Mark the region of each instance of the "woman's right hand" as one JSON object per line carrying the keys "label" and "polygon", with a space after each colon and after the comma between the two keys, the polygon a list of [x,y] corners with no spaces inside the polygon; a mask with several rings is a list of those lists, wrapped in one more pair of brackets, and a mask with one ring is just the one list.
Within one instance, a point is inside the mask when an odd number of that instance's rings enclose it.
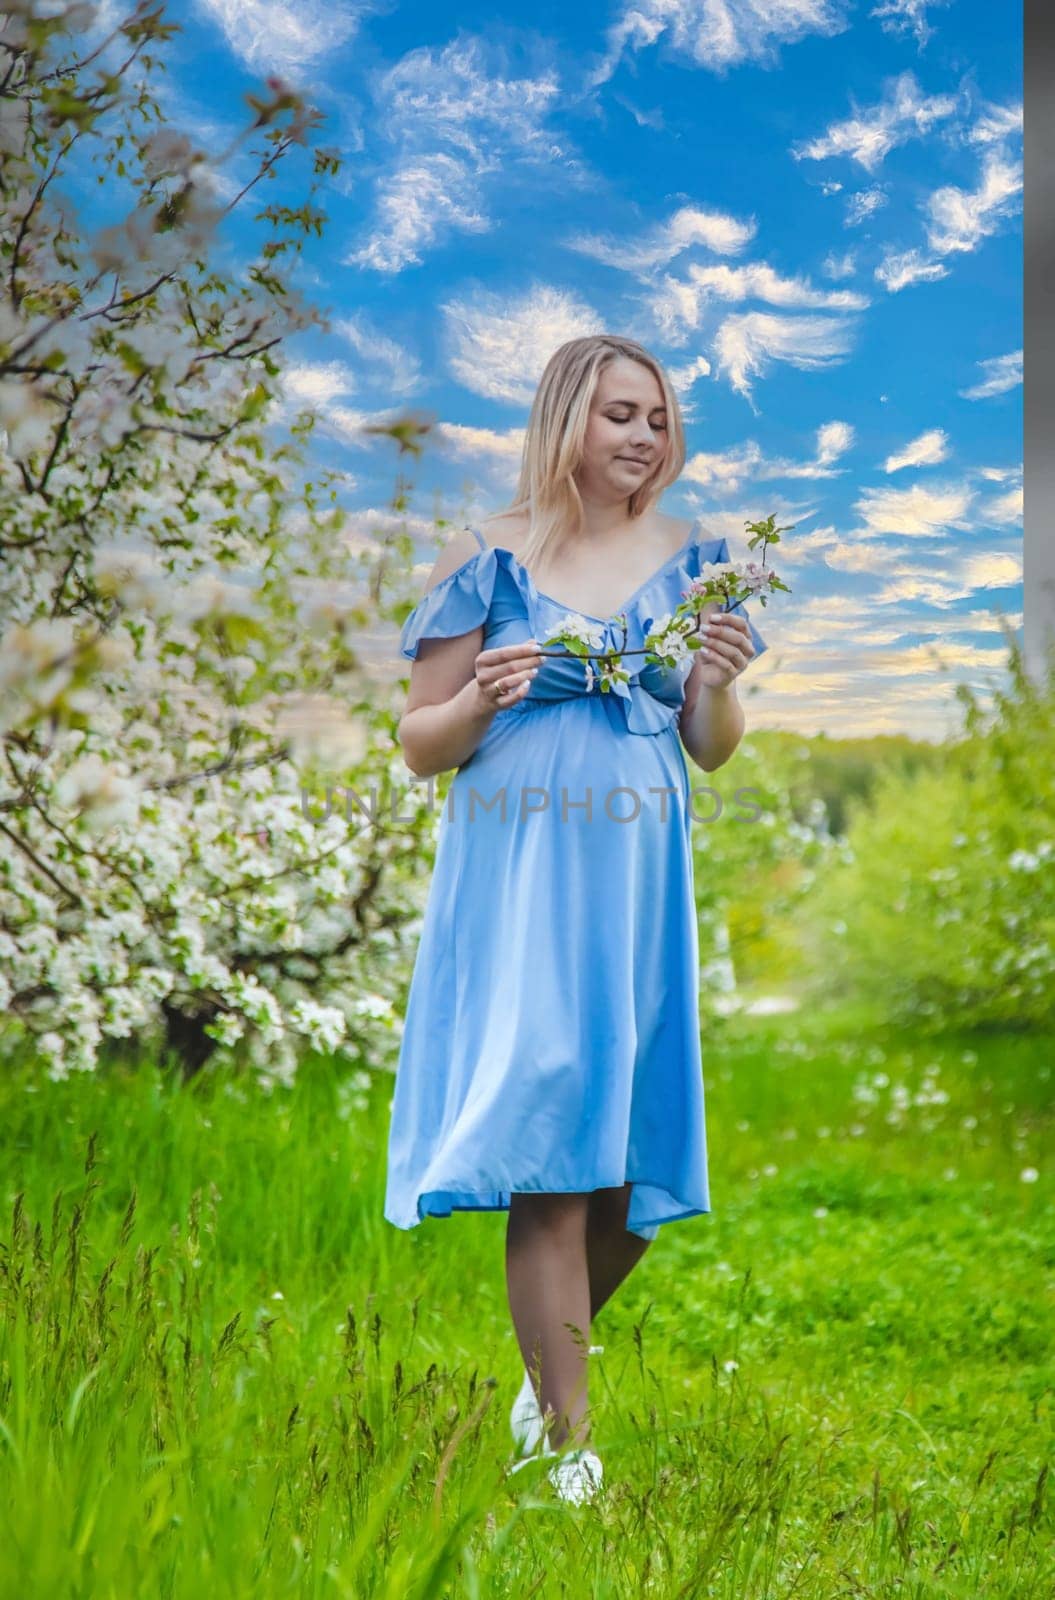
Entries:
{"label": "woman's right hand", "polygon": [[493,712],[504,709],[525,698],[541,663],[541,646],[532,638],[525,641],[481,651],[475,659],[475,679],[483,707]]}

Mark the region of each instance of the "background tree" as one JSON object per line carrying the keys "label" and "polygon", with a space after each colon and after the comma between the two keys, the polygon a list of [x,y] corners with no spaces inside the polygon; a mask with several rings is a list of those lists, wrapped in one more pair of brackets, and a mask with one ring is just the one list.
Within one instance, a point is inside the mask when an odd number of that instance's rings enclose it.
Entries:
{"label": "background tree", "polygon": [[[402,535],[369,562],[365,595],[341,536],[333,473],[295,483],[314,417],[304,411],[277,445],[263,431],[279,387],[281,339],[321,319],[283,274],[326,216],[310,202],[322,177],[339,169],[336,155],[316,148],[308,201],[258,211],[270,234],[244,273],[225,276],[213,263],[222,222],[294,150],[303,150],[320,116],[280,79],[269,79],[243,135],[214,161],[186,135],[164,125],[150,86],[172,27],[160,6],[141,5],[101,44],[78,55],[72,45],[95,11],[78,3],[45,18],[39,5],[14,0],[0,21],[0,421],[6,446],[0,456],[0,839],[0,1007],[57,1076],[95,1066],[102,1040],[156,1034],[193,1072],[217,1049],[240,1045],[264,1080],[288,1077],[305,1042],[385,1064],[395,1050],[400,976],[387,962],[415,905],[398,886],[434,832],[423,802],[396,828],[305,816],[301,789],[326,775],[368,793],[373,785],[408,788],[391,713],[353,646],[357,628],[375,619],[382,572],[410,545]],[[135,192],[130,213],[86,239],[61,180],[79,160],[114,200]],[[259,168],[228,203],[217,200],[216,167],[254,137]]]}

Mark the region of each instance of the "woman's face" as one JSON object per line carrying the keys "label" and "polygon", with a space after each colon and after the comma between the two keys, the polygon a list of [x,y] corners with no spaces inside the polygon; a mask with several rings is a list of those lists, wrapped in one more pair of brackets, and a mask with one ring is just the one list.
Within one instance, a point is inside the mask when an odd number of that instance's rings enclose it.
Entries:
{"label": "woman's face", "polygon": [[603,502],[625,500],[657,471],[667,448],[667,418],[662,392],[654,373],[642,363],[622,356],[608,364],[601,373],[587,422],[583,459],[575,478],[582,493]]}

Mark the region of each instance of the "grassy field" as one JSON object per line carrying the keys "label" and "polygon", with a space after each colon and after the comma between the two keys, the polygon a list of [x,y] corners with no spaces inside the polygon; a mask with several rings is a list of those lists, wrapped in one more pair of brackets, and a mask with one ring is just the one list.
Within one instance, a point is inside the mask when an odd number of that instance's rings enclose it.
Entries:
{"label": "grassy field", "polygon": [[363,1110],[323,1061],[306,1063],[296,1088],[263,1096],[248,1083],[205,1082],[181,1091],[145,1068],[49,1085],[9,1064],[2,1085],[0,1260],[0,1594],[54,1600],[251,1596],[432,1597],[636,1596],[830,1600],[843,1596],[1050,1597],[1054,1580],[1051,1502],[1055,1237],[1052,1179],[1053,1039],[998,1034],[925,1043],[890,1036],[874,1018],[850,1013],[732,1020],[705,1053],[713,1214],[669,1225],[592,1327],[594,1438],[607,1468],[604,1500],[569,1507],[531,1470],[509,1479],[508,1407],[523,1375],[504,1296],[504,1214],[456,1215],[400,1233],[381,1217],[391,1078],[376,1083]]}

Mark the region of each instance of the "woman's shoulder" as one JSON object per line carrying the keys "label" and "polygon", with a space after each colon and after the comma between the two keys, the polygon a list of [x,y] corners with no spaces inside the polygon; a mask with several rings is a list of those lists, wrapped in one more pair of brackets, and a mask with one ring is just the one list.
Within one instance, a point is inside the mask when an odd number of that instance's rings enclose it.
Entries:
{"label": "woman's shoulder", "polygon": [[427,593],[463,567],[474,557],[481,553],[480,543],[470,528],[462,528],[454,531],[438,555],[425,583],[425,593]]}
{"label": "woman's shoulder", "polygon": [[527,535],[530,521],[528,513],[521,511],[504,511],[491,514],[483,518],[477,525],[482,536],[491,547],[500,547],[508,550],[515,554]]}

